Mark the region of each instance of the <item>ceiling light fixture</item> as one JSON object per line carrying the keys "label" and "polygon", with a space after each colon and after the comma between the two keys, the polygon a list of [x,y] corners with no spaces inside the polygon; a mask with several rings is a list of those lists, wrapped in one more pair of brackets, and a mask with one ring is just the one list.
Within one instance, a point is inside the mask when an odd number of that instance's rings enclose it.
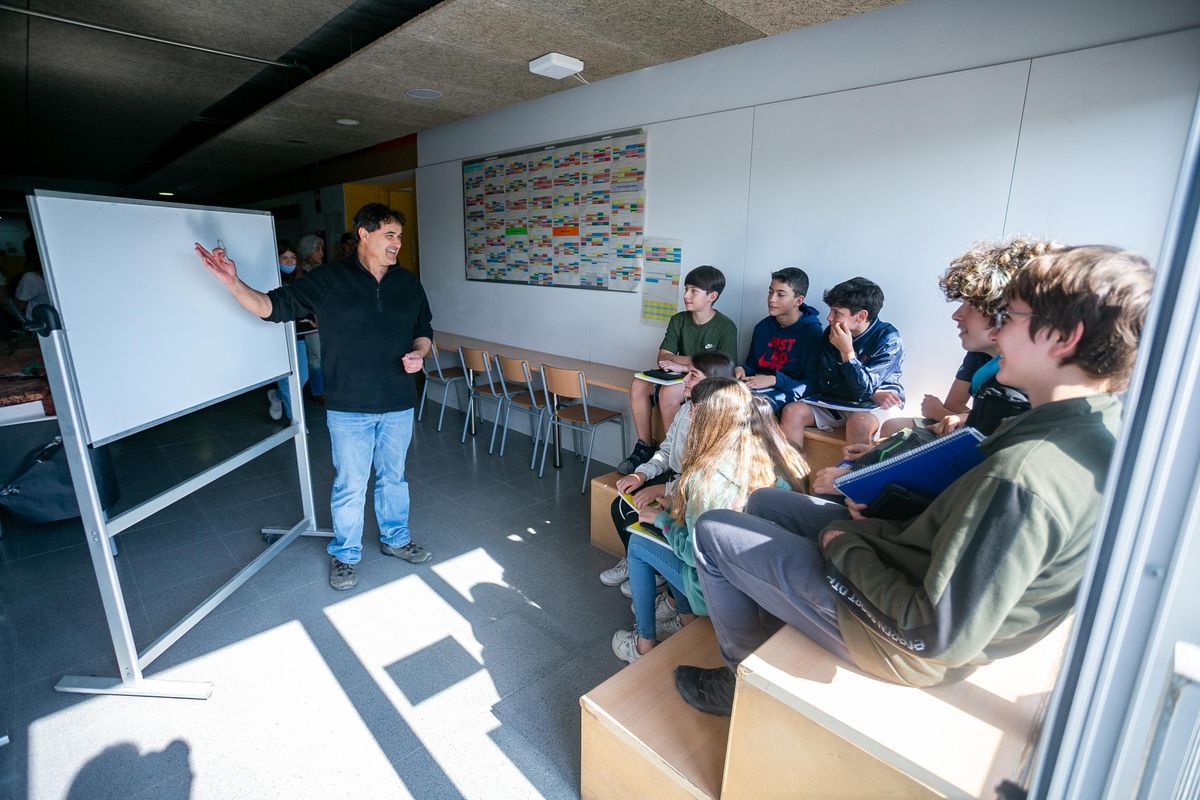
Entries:
{"label": "ceiling light fixture", "polygon": [[165,197],[174,197],[174,192],[165,191],[161,191],[156,194]]}
{"label": "ceiling light fixture", "polygon": [[584,62],[571,56],[556,52],[551,52],[528,62],[528,68],[531,73],[557,79],[573,76],[583,84],[589,83],[579,74],[584,67]]}
{"label": "ceiling light fixture", "polygon": [[346,126],[356,126],[360,124],[359,120],[350,118],[339,118],[336,120],[336,124]]}
{"label": "ceiling light fixture", "polygon": [[436,99],[442,96],[441,92],[433,89],[419,88],[416,88],[405,91],[407,96],[417,99]]}

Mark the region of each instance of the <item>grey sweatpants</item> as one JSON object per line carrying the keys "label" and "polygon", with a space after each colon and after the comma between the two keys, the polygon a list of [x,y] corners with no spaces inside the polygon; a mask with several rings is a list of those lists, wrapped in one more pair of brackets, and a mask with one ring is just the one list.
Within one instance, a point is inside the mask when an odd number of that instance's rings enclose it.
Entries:
{"label": "grey sweatpants", "polygon": [[824,562],[818,547],[818,537],[827,524],[850,518],[846,507],[807,495],[776,489],[764,489],[752,494],[743,513],[724,510],[710,511],[699,518],[693,535],[697,568],[723,660],[732,669],[778,629],[773,620],[765,619],[760,609],[794,627],[835,655],[852,662],[837,625],[836,598],[825,577]]}

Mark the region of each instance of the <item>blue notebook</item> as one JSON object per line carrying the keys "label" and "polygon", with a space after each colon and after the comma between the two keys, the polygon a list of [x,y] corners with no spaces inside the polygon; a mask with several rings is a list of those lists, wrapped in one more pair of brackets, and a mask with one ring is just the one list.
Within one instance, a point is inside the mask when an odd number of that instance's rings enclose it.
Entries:
{"label": "blue notebook", "polygon": [[875,501],[889,484],[895,484],[931,499],[935,497],[961,476],[982,462],[985,456],[978,445],[986,437],[974,428],[964,427],[953,433],[866,468],[848,473],[834,480],[835,486],[847,497],[857,502],[869,505]]}

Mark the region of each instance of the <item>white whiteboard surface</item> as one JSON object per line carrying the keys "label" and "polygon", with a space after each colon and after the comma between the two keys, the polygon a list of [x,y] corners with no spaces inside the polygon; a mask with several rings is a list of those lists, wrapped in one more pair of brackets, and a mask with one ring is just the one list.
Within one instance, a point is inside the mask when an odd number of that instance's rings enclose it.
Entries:
{"label": "white whiteboard surface", "polygon": [[28,197],[52,302],[59,312],[78,387],[86,442],[100,444],[263,384],[291,371],[287,328],[258,320],[242,309],[223,286],[203,267],[192,246],[197,241],[210,249],[223,241],[243,280],[262,292],[279,285],[273,218],[265,212],[216,209],[39,191]]}

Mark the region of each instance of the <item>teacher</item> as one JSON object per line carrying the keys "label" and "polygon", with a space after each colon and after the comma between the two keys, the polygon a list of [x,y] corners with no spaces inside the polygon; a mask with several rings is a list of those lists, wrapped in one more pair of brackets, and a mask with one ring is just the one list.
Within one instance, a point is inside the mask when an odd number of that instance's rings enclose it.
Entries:
{"label": "teacher", "polygon": [[269,322],[287,322],[315,314],[320,319],[326,380],[327,416],[335,475],[331,498],[334,537],[326,549],[331,557],[330,586],[337,590],[347,590],[357,585],[357,565],[361,558],[365,493],[372,466],[376,474],[374,500],[382,553],[416,564],[430,559],[430,551],[412,542],[408,524],[410,500],[404,465],[412,434],[416,397],[415,376],[432,346],[431,310],[418,278],[396,264],[406,217],[399,211],[377,202],[361,207],[352,222],[358,241],[354,255],[314,268],[304,279],[263,294],[238,279],[235,263],[221,247],[210,252],[198,243],[194,246],[203,263],[247,311]]}

